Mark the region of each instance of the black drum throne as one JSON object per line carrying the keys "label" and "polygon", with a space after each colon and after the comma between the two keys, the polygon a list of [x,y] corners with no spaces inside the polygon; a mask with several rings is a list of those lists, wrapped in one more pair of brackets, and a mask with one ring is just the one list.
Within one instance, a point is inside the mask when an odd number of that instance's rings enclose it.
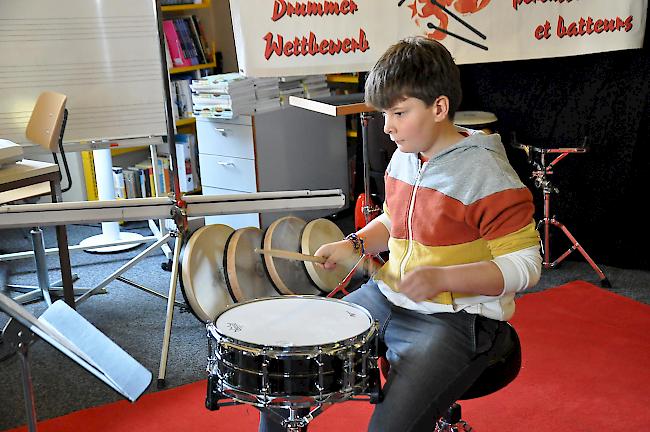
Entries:
{"label": "black drum throne", "polygon": [[[475,399],[492,394],[505,387],[517,377],[521,367],[521,345],[517,334],[512,326],[506,325],[504,331],[498,333],[494,346],[507,346],[503,354],[487,361],[488,365],[471,386],[463,394],[459,400]],[[460,404],[455,401],[437,423],[434,432],[469,432],[473,430],[466,421],[462,420]]]}
{"label": "black drum throne", "polygon": [[[444,415],[437,420],[434,432],[469,432],[473,430],[467,422],[462,420],[461,407],[458,401],[474,399],[492,394],[505,387],[516,378],[521,367],[521,345],[515,329],[507,323],[497,334],[494,344],[495,347],[505,347],[500,355],[495,355],[489,352],[479,357],[470,365],[469,369],[484,368],[469,388],[465,390],[460,398],[450,406]],[[383,376],[388,377],[390,366],[385,357],[380,357],[380,365]]]}

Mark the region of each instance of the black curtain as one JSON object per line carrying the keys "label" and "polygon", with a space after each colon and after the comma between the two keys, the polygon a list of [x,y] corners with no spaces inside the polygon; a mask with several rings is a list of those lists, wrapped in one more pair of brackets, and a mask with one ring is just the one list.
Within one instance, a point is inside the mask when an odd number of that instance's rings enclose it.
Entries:
{"label": "black curtain", "polygon": [[[536,199],[537,219],[543,215],[542,191],[534,188],[530,179],[532,168],[528,163],[524,152],[510,147],[512,133],[516,132],[518,142],[545,147],[578,147],[587,136],[588,153],[572,154],[558,163],[551,179],[561,193],[552,195],[552,212],[571,232],[597,263],[629,268],[650,269],[650,223],[650,212],[644,203],[650,201],[649,97],[649,60],[646,35],[645,48],[562,58],[466,65],[460,67],[464,94],[461,109],[490,111],[498,116],[497,129],[506,145],[510,160],[522,179],[529,185]],[[570,245],[562,233],[555,228],[551,237],[553,260]],[[576,250],[571,259],[582,259]]]}

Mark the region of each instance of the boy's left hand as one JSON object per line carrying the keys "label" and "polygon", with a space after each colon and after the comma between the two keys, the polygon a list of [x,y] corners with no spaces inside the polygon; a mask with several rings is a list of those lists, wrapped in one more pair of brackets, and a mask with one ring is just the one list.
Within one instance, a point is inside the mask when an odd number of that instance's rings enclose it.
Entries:
{"label": "boy's left hand", "polygon": [[413,301],[418,302],[433,298],[441,292],[445,291],[443,277],[444,269],[437,267],[420,267],[406,274],[397,287],[401,293],[405,295]]}

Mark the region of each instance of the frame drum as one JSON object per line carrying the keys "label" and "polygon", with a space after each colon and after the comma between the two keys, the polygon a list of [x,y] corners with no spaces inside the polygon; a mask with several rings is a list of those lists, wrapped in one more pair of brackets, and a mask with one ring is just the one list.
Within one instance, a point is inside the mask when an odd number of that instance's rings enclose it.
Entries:
{"label": "frame drum", "polygon": [[[343,233],[336,224],[326,219],[315,219],[307,224],[303,230],[301,237],[301,252],[304,254],[313,255],[322,245],[333,242],[342,240],[344,237]],[[353,267],[355,263],[338,263],[335,269],[327,270],[313,262],[304,261],[304,265],[309,276],[320,290],[326,293],[333,291],[337,286],[348,274]]]}
{"label": "frame drum", "polygon": [[235,231],[231,227],[219,224],[203,226],[195,231],[190,237],[183,249],[180,267],[180,279],[181,291],[186,302],[195,316],[203,322],[211,321],[229,305],[234,303],[226,285],[223,262],[225,246],[228,237]]}
{"label": "frame drum", "polygon": [[240,302],[259,298],[280,295],[267,275],[260,254],[256,253],[254,249],[261,248],[263,233],[259,228],[253,227],[239,228],[231,234],[226,243],[224,263],[227,287],[235,301]]}
{"label": "frame drum", "polygon": [[[274,257],[270,255],[264,255],[263,260],[270,277],[278,291],[286,295],[296,294],[317,295],[321,293],[307,274],[303,262],[295,260],[290,260]],[[268,228],[264,236],[263,248],[285,250],[295,252],[301,252],[301,234],[307,223],[302,219],[292,216],[287,216],[274,221]]]}

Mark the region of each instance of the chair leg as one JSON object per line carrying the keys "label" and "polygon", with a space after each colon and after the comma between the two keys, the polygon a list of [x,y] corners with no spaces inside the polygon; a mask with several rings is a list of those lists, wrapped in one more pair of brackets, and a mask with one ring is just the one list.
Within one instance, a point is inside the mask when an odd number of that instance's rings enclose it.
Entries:
{"label": "chair leg", "polygon": [[434,432],[472,432],[473,430],[471,426],[461,419],[461,407],[458,403],[454,403],[449,408],[446,414],[439,419],[438,420]]}

